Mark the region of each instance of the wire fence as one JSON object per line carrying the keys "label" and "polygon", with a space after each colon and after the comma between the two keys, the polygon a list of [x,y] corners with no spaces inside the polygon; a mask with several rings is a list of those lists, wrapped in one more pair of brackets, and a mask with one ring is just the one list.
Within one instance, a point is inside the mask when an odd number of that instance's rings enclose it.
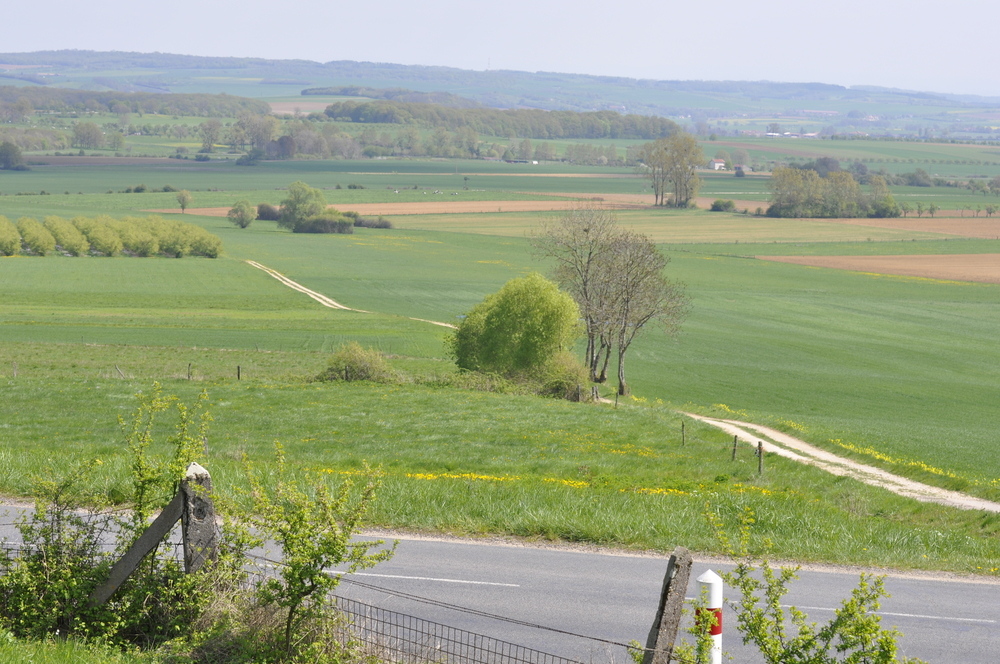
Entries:
{"label": "wire fence", "polygon": [[349,620],[346,630],[382,660],[407,664],[580,664],[575,661],[516,644],[420,618],[372,606],[350,599],[337,597],[337,607]]}

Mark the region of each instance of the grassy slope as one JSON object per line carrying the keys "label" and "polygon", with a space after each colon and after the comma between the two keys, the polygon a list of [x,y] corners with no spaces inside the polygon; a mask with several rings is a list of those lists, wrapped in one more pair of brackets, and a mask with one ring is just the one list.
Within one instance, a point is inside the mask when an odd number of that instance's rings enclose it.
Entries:
{"label": "grassy slope", "polygon": [[[534,400],[412,388],[320,387],[301,382],[324,366],[324,353],[346,338],[382,348],[427,371],[445,371],[441,328],[398,318],[399,314],[449,321],[512,276],[543,267],[529,258],[526,239],[421,231],[362,231],[353,236],[294,237],[263,221],[242,232],[220,219],[189,217],[223,236],[228,254],[222,260],[0,258],[0,276],[8,296],[0,320],[5,464],[0,483],[8,491],[29,491],[23,475],[54,461],[112,452],[116,417],[131,408],[129,395],[158,378],[189,399],[204,385],[211,391],[217,421],[211,447],[223,477],[233,478],[233,461],[242,447],[263,458],[272,440],[282,440],[305,466],[336,471],[370,460],[389,470],[380,522],[474,532],[499,531],[646,546],[712,546],[698,516],[706,498],[722,497],[728,515],[747,504],[761,512],[761,532],[774,538],[783,556],[967,569],[998,566],[991,538],[995,520],[924,506],[778,461],[759,484],[750,464],[730,465],[721,436],[701,430],[705,447],[678,449],[678,419],[663,410],[617,412]],[[982,453],[997,424],[983,405],[996,398],[991,367],[1000,366],[990,339],[997,322],[996,287],[883,278],[755,261],[732,254],[777,253],[773,244],[676,246],[670,274],[687,282],[696,308],[677,342],[648,334],[635,347],[629,375],[638,394],[717,412],[740,411],[822,442],[832,438],[894,458],[902,470],[925,479],[995,497],[998,466]],[[249,256],[339,300],[383,315],[329,311],[239,261]],[[796,246],[801,253],[900,247],[931,253],[945,246],[971,252],[996,249],[993,242],[922,242]],[[24,207],[54,201],[93,214],[98,198],[53,196],[4,199]],[[948,534],[939,547],[931,532],[942,527]],[[191,362],[197,382],[182,381]],[[235,384],[235,365],[244,369],[244,382]],[[121,492],[109,477],[104,490]]]}

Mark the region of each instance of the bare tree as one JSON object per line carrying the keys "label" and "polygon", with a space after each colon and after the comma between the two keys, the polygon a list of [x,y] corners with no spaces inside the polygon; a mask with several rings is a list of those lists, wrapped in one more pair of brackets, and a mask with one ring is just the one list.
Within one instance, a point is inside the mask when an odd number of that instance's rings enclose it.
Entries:
{"label": "bare tree", "polygon": [[[602,331],[609,314],[606,310],[608,285],[602,272],[608,260],[605,254],[609,252],[618,233],[617,220],[611,211],[592,206],[573,209],[557,220],[546,225],[541,235],[535,238],[534,246],[540,255],[555,260],[554,280],[571,295],[579,306],[584,323],[587,340],[585,359],[592,381],[605,382],[607,359],[610,347]],[[599,373],[602,351],[605,355],[604,370]]]}
{"label": "bare tree", "polygon": [[669,334],[675,334],[689,309],[689,300],[682,285],[668,280],[662,273],[670,259],[663,255],[649,237],[631,232],[622,232],[616,237],[608,257],[611,263],[605,266],[611,285],[607,331],[617,352],[618,370],[618,394],[625,395],[630,393],[625,376],[625,355],[636,336],[648,325],[655,325]]}
{"label": "bare tree", "polygon": [[[700,180],[696,170],[704,165],[705,155],[693,136],[682,132],[678,132],[668,137],[643,145],[638,156],[642,164],[640,168],[650,179],[654,194],[655,205],[662,206],[669,205],[673,207],[686,208],[697,193],[700,186]],[[667,197],[669,187],[672,191],[672,199]]]}
{"label": "bare tree", "polygon": [[669,333],[675,333],[686,315],[689,301],[682,286],[667,279],[662,273],[668,261],[649,237],[619,229],[614,212],[594,207],[573,209],[557,221],[546,226],[543,233],[535,239],[535,247],[539,254],[555,261],[554,280],[573,296],[579,306],[586,330],[587,344],[585,358],[592,381],[602,383],[607,379],[607,369],[613,349],[617,351],[619,394],[627,394],[629,390],[625,377],[625,356],[636,336],[648,325],[656,325]]}

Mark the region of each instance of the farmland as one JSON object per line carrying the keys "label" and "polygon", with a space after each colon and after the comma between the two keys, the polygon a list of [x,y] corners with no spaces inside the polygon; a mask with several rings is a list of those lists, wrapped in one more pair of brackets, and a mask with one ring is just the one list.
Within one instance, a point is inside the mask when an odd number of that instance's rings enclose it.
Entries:
{"label": "farmland", "polygon": [[[445,160],[285,161],[238,168],[231,160],[76,163],[73,156],[0,177],[0,215],[135,215],[178,208],[172,192],[116,193],[139,183],[190,189],[195,199],[184,218],[223,238],[224,254],[218,259],[14,257],[0,259],[0,367],[1,492],[26,496],[32,475],[97,456],[107,460],[89,488],[120,499],[123,462],[116,454],[116,418],[134,407],[133,394],[158,382],[188,402],[207,389],[214,421],[208,449],[221,486],[236,481],[241,451],[263,461],[279,440],[299,467],[336,479],[368,462],[383,468],[385,488],[374,520],[384,526],[474,534],[495,533],[661,549],[680,543],[709,552],[715,546],[700,514],[709,498],[732,520],[743,506],[759,513],[759,536],[773,538],[778,555],[802,559],[986,572],[1000,568],[997,519],[919,504],[775,458],[761,478],[748,452],[732,463],[724,435],[689,422],[683,446],[677,408],[744,418],[782,428],[824,447],[929,483],[1000,499],[1000,463],[990,451],[1000,422],[988,405],[997,399],[998,285],[948,276],[895,272],[882,263],[865,270],[836,257],[948,257],[1000,255],[1000,222],[958,208],[977,199],[954,188],[893,188],[897,197],[941,201],[938,217],[889,220],[779,220],[740,214],[650,209],[647,184],[626,169]],[[629,371],[635,397],[609,407],[458,390],[442,379],[454,371],[443,345],[446,329],[410,318],[450,323],[510,278],[549,268],[532,255],[530,236],[575,198],[597,204],[630,204],[617,212],[622,224],[653,236],[671,258],[668,274],[686,283],[694,308],[678,339],[649,332],[636,343]],[[241,199],[278,203],[295,179],[322,188],[333,206],[389,216],[396,228],[339,236],[292,234],[262,220],[244,230],[193,208],[226,208]],[[311,383],[335,349],[349,340],[380,349],[411,379],[397,386]],[[702,195],[766,204],[766,178],[709,174]],[[365,314],[326,309],[245,263],[254,260]],[[800,257],[834,257],[828,268],[756,258],[764,256],[809,263]],[[1000,165],[977,164],[985,176],[1000,172]]]}

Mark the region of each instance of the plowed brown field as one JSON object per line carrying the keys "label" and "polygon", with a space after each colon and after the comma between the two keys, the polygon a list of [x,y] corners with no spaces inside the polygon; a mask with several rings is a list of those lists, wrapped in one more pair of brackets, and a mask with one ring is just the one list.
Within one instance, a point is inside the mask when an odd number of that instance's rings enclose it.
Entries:
{"label": "plowed brown field", "polygon": [[869,273],[925,278],[940,280],[992,283],[1000,283],[1000,254],[964,254],[962,255],[913,255],[891,256],[757,256],[758,259],[817,267],[821,267]]}

